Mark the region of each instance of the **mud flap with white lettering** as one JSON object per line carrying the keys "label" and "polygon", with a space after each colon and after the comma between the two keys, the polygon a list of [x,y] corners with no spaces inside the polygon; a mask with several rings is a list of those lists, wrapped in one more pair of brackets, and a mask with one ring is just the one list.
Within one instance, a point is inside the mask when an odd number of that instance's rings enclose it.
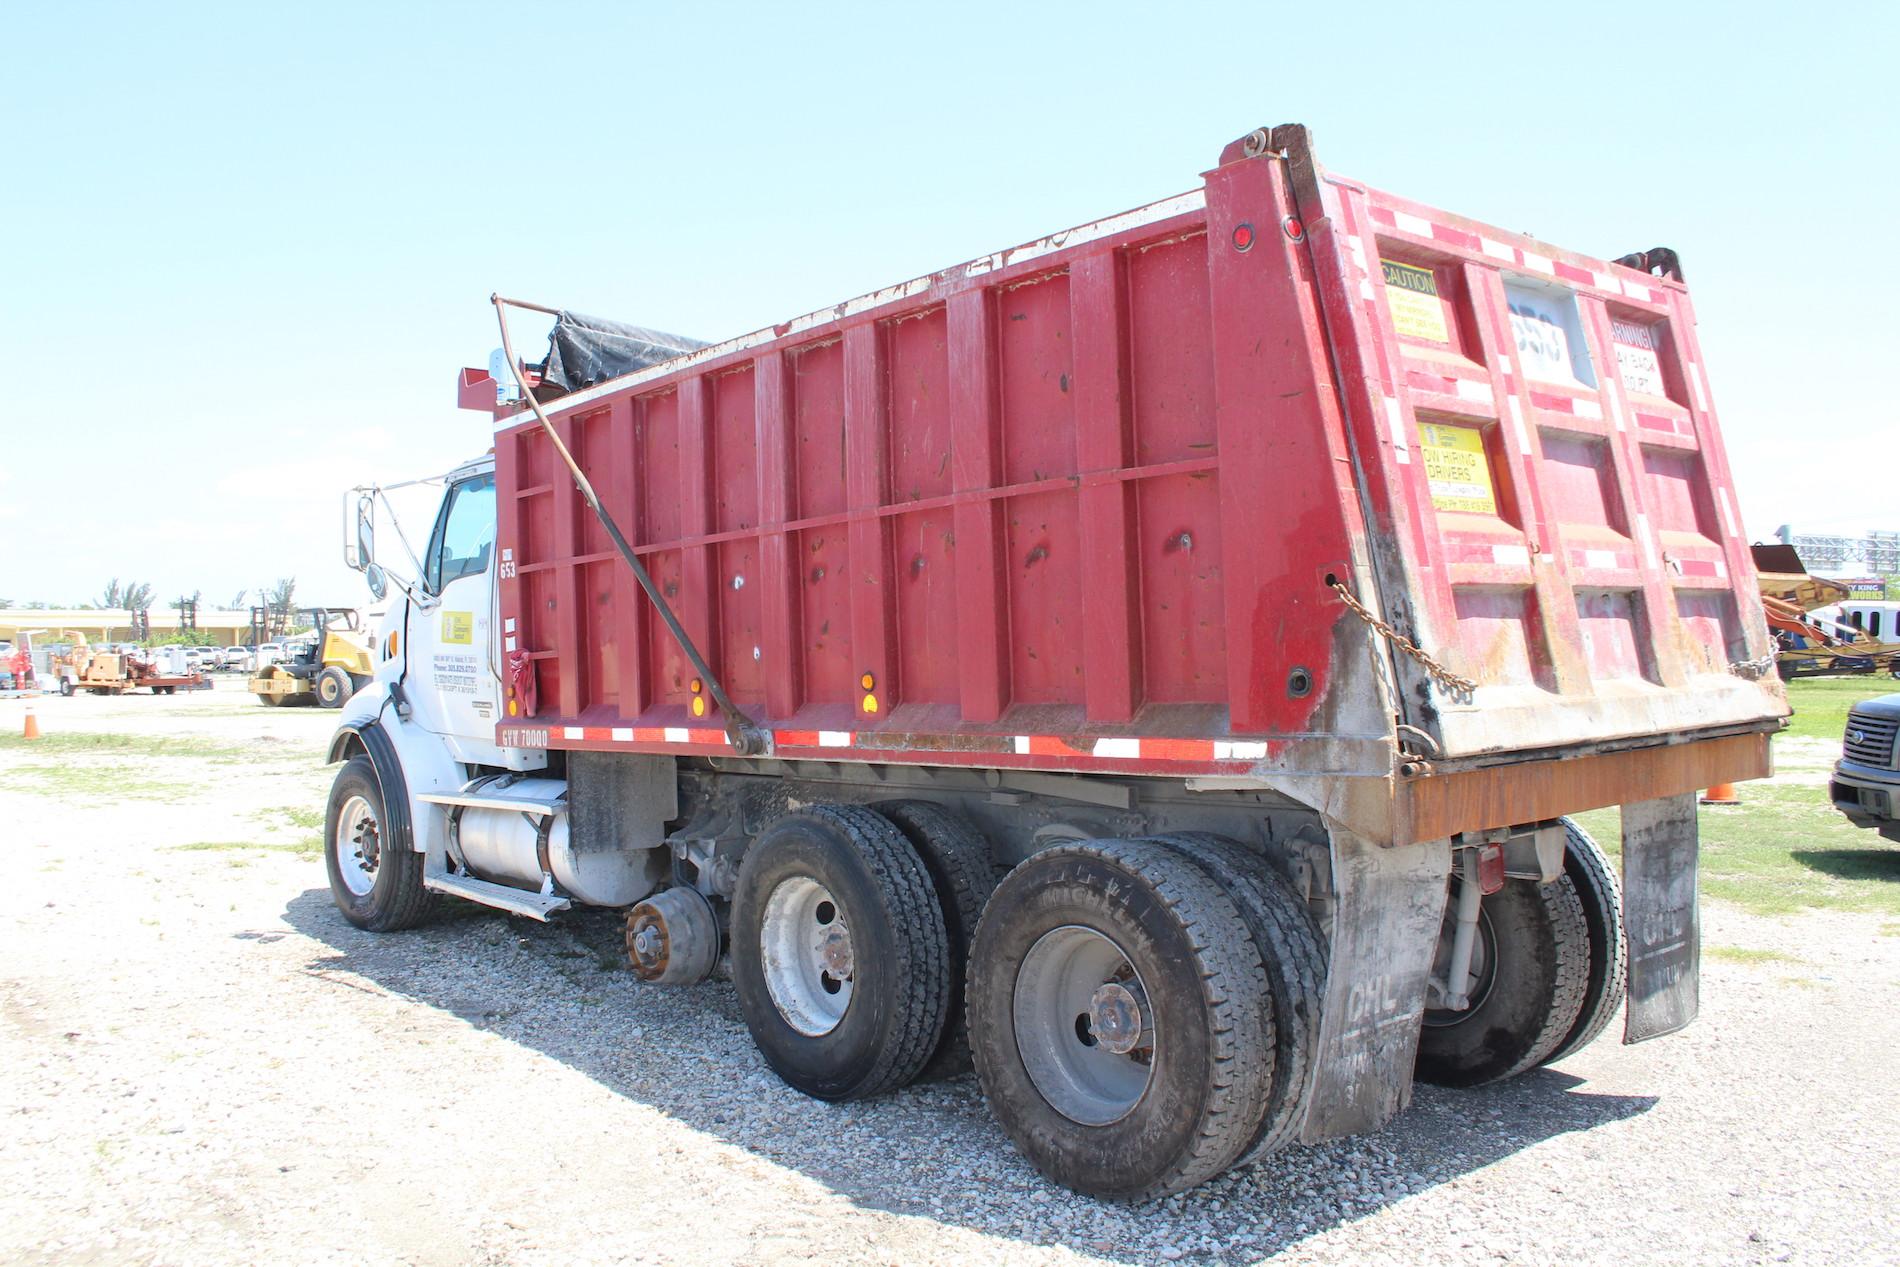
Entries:
{"label": "mud flap with white lettering", "polygon": [[1699,1004],[1699,922],[1697,904],[1698,834],[1696,793],[1690,793],[1625,805],[1622,810],[1622,869],[1628,950],[1627,1007],[1624,1041],[1626,1045],[1669,1034],[1686,1027],[1697,1015]]}
{"label": "mud flap with white lettering", "polygon": [[1301,1135],[1307,1143],[1377,1130],[1409,1103],[1428,978],[1441,929],[1450,863],[1448,840],[1385,849],[1336,828],[1331,839],[1333,884],[1336,891],[1325,998],[1322,1008],[1316,1076]]}

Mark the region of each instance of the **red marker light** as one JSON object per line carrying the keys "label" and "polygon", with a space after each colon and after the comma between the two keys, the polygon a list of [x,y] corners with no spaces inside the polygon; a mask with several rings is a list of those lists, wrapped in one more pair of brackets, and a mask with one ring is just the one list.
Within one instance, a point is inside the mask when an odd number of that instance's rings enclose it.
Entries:
{"label": "red marker light", "polygon": [[1232,234],[1232,241],[1236,250],[1243,252],[1249,250],[1254,243],[1255,237],[1254,227],[1249,223],[1243,222],[1234,228]]}
{"label": "red marker light", "polygon": [[1283,222],[1284,231],[1290,240],[1297,242],[1303,240],[1303,225],[1296,217],[1288,216]]}

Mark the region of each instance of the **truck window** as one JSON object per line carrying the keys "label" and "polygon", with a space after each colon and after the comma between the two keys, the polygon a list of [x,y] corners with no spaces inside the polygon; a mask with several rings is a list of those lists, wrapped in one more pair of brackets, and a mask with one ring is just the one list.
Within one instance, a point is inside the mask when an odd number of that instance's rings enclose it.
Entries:
{"label": "truck window", "polygon": [[1882,611],[1874,610],[1869,612],[1868,619],[1867,632],[1876,639],[1881,635]]}
{"label": "truck window", "polygon": [[486,570],[496,531],[494,475],[490,473],[457,484],[453,488],[429,558],[427,581],[432,592],[440,594],[447,585],[465,576],[480,574]]}

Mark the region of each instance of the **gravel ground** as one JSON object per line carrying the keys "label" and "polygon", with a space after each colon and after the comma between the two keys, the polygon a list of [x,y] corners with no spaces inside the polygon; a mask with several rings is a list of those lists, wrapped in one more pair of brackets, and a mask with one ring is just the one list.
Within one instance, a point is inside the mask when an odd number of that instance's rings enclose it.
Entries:
{"label": "gravel ground", "polygon": [[[1380,1134],[1290,1152],[1159,1205],[1105,1205],[1043,1182],[993,1125],[970,1077],[858,1105],[826,1106],[785,1089],[753,1051],[728,984],[676,991],[640,986],[621,965],[618,922],[596,914],[545,926],[459,905],[423,931],[378,938],[349,928],[332,907],[306,815],[321,806],[327,714],[263,709],[228,688],[206,697],[40,700],[49,734],[94,730],[179,737],[162,760],[70,756],[55,777],[33,749],[0,750],[0,810],[10,874],[0,918],[0,1262],[39,1263],[997,1263],[1186,1261],[1324,1263],[1891,1263],[1900,1257],[1900,1096],[1886,1063],[1900,1047],[1900,942],[1877,917],[1822,914],[1775,922],[1709,903],[1705,942],[1762,953],[1705,963],[1702,1019],[1682,1036],[1626,1049],[1609,1037],[1555,1068],[1472,1093],[1420,1088],[1414,1106]],[[21,704],[0,701],[0,733],[19,733]],[[194,755],[192,738],[245,747]]]}

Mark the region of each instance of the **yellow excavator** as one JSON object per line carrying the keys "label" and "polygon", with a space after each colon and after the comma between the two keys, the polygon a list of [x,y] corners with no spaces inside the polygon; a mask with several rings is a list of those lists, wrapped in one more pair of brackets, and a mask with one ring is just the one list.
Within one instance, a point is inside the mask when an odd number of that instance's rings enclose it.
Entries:
{"label": "yellow excavator", "polygon": [[326,708],[338,708],[372,678],[372,666],[368,636],[360,629],[356,611],[348,608],[311,608],[303,611],[312,628],[311,635],[288,642],[285,659],[257,668],[246,684],[262,703],[273,706],[314,703]]}

